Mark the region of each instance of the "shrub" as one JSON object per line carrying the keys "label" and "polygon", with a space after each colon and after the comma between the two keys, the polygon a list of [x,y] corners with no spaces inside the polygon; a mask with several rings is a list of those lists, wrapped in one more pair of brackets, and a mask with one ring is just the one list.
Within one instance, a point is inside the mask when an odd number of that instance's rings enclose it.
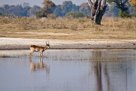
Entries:
{"label": "shrub", "polygon": [[136,13],[132,13],[131,15],[130,13],[130,17],[136,17]]}
{"label": "shrub", "polygon": [[47,17],[44,12],[40,11],[36,12],[36,17],[39,18],[43,17]]}
{"label": "shrub", "polygon": [[0,16],[2,16],[2,13],[0,13]]}
{"label": "shrub", "polygon": [[128,13],[124,11],[125,12],[119,12],[119,17],[123,17],[122,18],[126,17],[130,17]]}

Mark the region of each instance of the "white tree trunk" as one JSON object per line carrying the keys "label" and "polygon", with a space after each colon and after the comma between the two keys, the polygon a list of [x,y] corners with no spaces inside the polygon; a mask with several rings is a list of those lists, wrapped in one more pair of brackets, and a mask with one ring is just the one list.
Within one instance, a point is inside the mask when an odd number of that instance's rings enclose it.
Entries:
{"label": "white tree trunk", "polygon": [[101,2],[102,0],[94,0],[92,4],[92,1],[90,0],[88,0],[89,5],[91,9],[91,18],[93,22],[93,23],[97,24],[101,24],[102,16],[104,15],[107,5],[106,4],[106,0],[103,0],[103,3],[101,6]]}

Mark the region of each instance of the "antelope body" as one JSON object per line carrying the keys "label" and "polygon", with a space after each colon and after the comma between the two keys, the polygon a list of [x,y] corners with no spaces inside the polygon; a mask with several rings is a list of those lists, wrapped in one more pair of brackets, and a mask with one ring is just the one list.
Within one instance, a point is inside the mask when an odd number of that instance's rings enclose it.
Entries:
{"label": "antelope body", "polygon": [[40,52],[40,56],[44,57],[43,56],[43,52],[48,48],[50,48],[49,42],[47,45],[47,42],[45,47],[44,47],[33,45],[30,46],[30,50],[31,50],[30,56],[31,56],[33,52]]}

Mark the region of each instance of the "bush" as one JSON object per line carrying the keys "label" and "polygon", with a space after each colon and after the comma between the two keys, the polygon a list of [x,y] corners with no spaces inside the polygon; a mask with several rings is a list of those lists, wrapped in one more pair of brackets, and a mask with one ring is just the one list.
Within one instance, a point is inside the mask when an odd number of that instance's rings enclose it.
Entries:
{"label": "bush", "polygon": [[2,16],[2,13],[0,13],[0,16]]}
{"label": "bush", "polygon": [[119,17],[123,17],[122,18],[126,17],[130,17],[130,16],[127,12],[123,11],[125,12],[119,12]]}
{"label": "bush", "polygon": [[4,14],[0,13],[0,16],[10,16],[8,14]]}
{"label": "bush", "polygon": [[65,15],[67,17],[72,16],[74,18],[85,17],[85,15],[83,13],[79,12],[70,12]]}
{"label": "bush", "polygon": [[36,17],[39,18],[43,17],[47,17],[44,12],[40,11],[36,12]]}
{"label": "bush", "polygon": [[136,13],[132,13],[131,15],[130,13],[130,17],[136,17]]}

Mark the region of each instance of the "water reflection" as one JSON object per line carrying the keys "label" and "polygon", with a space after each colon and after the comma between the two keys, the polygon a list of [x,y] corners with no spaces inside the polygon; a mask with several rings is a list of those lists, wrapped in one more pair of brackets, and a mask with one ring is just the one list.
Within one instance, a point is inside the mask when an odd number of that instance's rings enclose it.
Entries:
{"label": "water reflection", "polygon": [[48,75],[50,71],[50,67],[43,62],[43,58],[40,57],[39,61],[40,59],[40,62],[39,63],[35,63],[33,62],[31,56],[29,59],[30,65],[30,69],[31,71],[35,71],[44,69]]}
{"label": "water reflection", "polygon": [[[135,63],[134,59],[136,58],[132,55],[132,58],[129,54],[129,56],[125,54],[125,56],[120,56],[123,54],[117,55],[118,53],[116,54],[114,55],[108,54],[111,52],[96,51],[92,51],[92,55],[93,61],[90,61],[90,63],[89,78],[91,79],[92,83],[91,82],[92,86],[92,87],[94,91],[134,91],[134,88],[130,88],[134,86],[132,85],[130,85],[130,79],[133,79],[129,77],[133,75],[132,70],[134,66],[131,66]],[[118,57],[117,59],[113,58],[115,57],[115,55]],[[134,80],[133,82],[135,83]],[[107,58],[109,59],[106,59]]]}
{"label": "water reflection", "polygon": [[[0,91],[12,91],[10,90],[17,91],[21,89],[22,89],[22,91],[53,91],[57,90],[58,91],[135,91],[136,87],[135,85],[136,83],[136,50],[73,50],[75,51],[69,50],[61,50],[53,51],[55,50],[51,51],[47,51],[48,56],[42,59],[39,57],[35,57],[35,56],[31,58],[27,57],[22,57],[4,58],[0,58]],[[50,74],[47,76],[45,75]]]}
{"label": "water reflection", "polygon": [[110,91],[110,87],[109,76],[107,72],[107,64],[103,63],[100,59],[102,59],[102,55],[101,51],[94,51],[92,52],[92,56],[94,60],[95,61],[90,61],[90,68],[89,75],[92,80],[93,78],[94,84],[94,90],[97,91]]}

